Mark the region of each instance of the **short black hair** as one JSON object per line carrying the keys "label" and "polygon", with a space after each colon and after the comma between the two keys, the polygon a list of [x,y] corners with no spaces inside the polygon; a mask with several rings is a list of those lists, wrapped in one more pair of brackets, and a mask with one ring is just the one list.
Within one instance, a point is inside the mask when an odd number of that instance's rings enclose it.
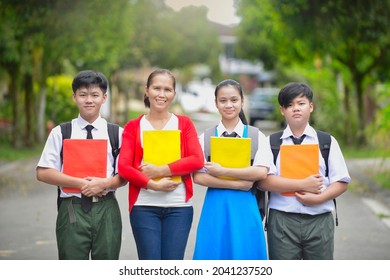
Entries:
{"label": "short black hair", "polygon": [[76,75],[73,80],[72,85],[73,92],[76,93],[77,90],[83,87],[97,86],[101,89],[103,93],[107,92],[108,85],[108,81],[104,74],[90,70],[83,70]]}
{"label": "short black hair", "polygon": [[311,103],[313,98],[313,93],[310,87],[304,83],[292,82],[287,84],[279,91],[278,98],[279,105],[285,108],[291,103],[293,99],[299,96],[305,96]]}

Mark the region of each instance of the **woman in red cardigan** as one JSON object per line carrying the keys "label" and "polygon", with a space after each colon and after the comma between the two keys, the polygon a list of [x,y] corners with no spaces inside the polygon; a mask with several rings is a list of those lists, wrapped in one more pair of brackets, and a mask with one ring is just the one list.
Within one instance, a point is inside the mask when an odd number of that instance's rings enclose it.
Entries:
{"label": "woman in red cardigan", "polygon": [[[149,111],[148,113],[128,122],[124,128],[121,150],[118,165],[119,174],[129,182],[129,203],[130,221],[137,248],[139,260],[162,260],[183,259],[188,238],[193,218],[193,208],[192,204],[193,188],[191,173],[203,167],[204,161],[203,154],[194,125],[188,117],[174,114],[169,112],[170,106],[175,96],[175,78],[169,70],[163,69],[157,69],[150,74],[146,83],[144,102]],[[143,132],[151,130],[180,130],[181,159],[165,165],[159,166],[143,161]],[[174,181],[171,176],[181,176],[181,182]]]}

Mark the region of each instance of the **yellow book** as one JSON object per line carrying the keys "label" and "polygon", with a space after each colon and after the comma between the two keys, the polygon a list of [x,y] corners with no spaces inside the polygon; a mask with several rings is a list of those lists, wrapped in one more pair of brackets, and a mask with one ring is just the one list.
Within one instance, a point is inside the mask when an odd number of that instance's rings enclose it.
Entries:
{"label": "yellow book", "polygon": [[[148,131],[143,131],[143,159],[145,163],[150,163],[159,166],[169,164],[178,160],[181,158],[181,151],[180,130],[152,130]],[[181,182],[181,176],[173,176],[172,179],[177,182]],[[154,180],[158,180],[161,178],[157,178]]]}
{"label": "yellow book", "polygon": [[[211,136],[210,139],[210,158],[211,162],[219,163],[222,167],[233,168],[240,168],[249,167],[251,162],[251,138],[241,138],[223,137],[219,137]],[[221,178],[231,180],[236,180],[236,178],[229,177],[225,176],[221,176]]]}

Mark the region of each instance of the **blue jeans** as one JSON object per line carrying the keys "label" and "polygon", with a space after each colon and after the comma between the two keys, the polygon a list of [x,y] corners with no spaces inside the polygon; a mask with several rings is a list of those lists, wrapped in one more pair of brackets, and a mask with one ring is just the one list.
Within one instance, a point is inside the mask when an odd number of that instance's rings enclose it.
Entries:
{"label": "blue jeans", "polygon": [[189,234],[193,219],[193,207],[172,207],[134,206],[130,215],[130,221],[137,248],[138,256],[139,260],[180,260],[184,259],[184,255]]}

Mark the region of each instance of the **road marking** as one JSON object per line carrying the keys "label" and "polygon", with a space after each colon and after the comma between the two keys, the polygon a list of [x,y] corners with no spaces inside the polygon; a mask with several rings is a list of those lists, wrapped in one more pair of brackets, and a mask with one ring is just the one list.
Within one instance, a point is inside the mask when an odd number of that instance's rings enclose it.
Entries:
{"label": "road marking", "polygon": [[0,256],[2,257],[6,257],[16,252],[17,251],[11,250],[0,250]]}
{"label": "road marking", "polygon": [[390,209],[379,202],[373,199],[367,198],[362,198],[363,203],[369,207],[374,213],[377,217],[379,217],[388,228],[390,228]]}
{"label": "road marking", "polygon": [[46,245],[55,244],[56,242],[56,240],[39,240],[34,243],[37,245]]}

